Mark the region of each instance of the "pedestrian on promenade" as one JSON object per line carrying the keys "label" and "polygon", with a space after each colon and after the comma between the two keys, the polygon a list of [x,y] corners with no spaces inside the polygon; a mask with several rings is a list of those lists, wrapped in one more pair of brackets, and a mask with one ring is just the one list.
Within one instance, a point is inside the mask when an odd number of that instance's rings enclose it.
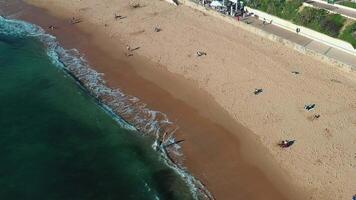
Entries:
{"label": "pedestrian on promenade", "polygon": [[296,33],[299,34],[300,30],[300,28],[296,28]]}

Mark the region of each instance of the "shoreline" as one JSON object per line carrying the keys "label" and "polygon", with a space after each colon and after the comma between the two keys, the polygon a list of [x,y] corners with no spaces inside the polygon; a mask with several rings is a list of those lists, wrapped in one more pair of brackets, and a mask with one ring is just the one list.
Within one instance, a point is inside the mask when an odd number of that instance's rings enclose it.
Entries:
{"label": "shoreline", "polygon": [[[248,184],[250,188],[253,185],[255,185],[254,181],[261,180],[261,179],[266,181],[265,182],[261,184],[257,184],[260,189],[265,190],[262,188],[266,187],[265,193],[266,192],[268,197],[269,194],[271,200],[274,199],[286,199],[275,187],[274,189],[275,186],[270,185],[271,182],[267,179],[266,175],[265,175],[258,169],[255,168],[257,167],[251,165],[248,161],[243,161],[247,163],[243,167],[245,172],[248,171],[251,166],[253,172],[255,177]],[[158,69],[158,70],[151,66],[149,65],[153,65],[155,64],[142,57],[136,56],[136,65],[137,67],[139,62],[140,64],[145,63],[146,67],[150,67],[150,69],[141,69],[140,73],[147,74],[154,77],[153,79],[156,78],[157,74],[157,73],[161,75],[164,74],[164,75],[170,77],[166,80],[176,79],[177,82],[180,82],[181,86],[179,87],[184,87],[188,85],[192,87],[194,83],[191,83],[183,78],[179,78],[179,76],[172,74],[169,72],[164,70],[164,68]],[[26,13],[24,18],[20,17],[20,18],[33,23],[41,26],[45,29],[46,26],[44,24],[49,23],[47,22],[51,20],[51,22],[56,21],[56,23],[61,23],[63,27],[66,22],[60,19],[51,18],[53,19],[48,20],[48,15],[46,19],[46,20],[43,21],[38,18],[44,17],[42,16],[47,14],[39,12],[41,10],[35,9],[37,11],[33,12],[31,11],[28,13]],[[99,73],[105,73],[106,68],[104,69],[99,68],[101,67],[95,67],[98,66],[102,66],[97,63],[91,59],[93,58],[97,58],[97,56],[91,56],[86,54],[91,53],[97,53],[97,51],[95,52],[89,52],[88,49],[90,48],[84,48],[79,44],[79,49],[77,46],[76,49],[78,49],[81,54],[85,55],[86,59],[88,59],[89,64],[94,67],[95,70],[98,70]],[[66,48],[72,48],[78,45],[78,44],[72,43],[71,39],[65,38],[61,38],[62,36],[57,34],[54,34],[57,38],[61,45],[65,47]],[[76,28],[69,27],[71,28],[69,29],[76,29],[72,31],[65,30],[66,34],[71,34],[75,33],[76,37],[82,37],[86,40],[87,40],[91,37],[90,36],[82,32],[83,31]],[[189,168],[193,165],[194,167],[194,162],[190,163],[191,161],[187,159],[187,155],[183,151],[183,157],[179,158],[184,160],[184,165],[181,164],[182,160],[176,160],[177,164],[181,167],[185,167],[188,166],[188,171],[190,172]],[[117,84],[117,83],[106,75],[104,75],[105,82],[106,80],[109,87],[119,87],[120,89],[125,88],[120,84],[124,84],[122,83]],[[205,181],[203,181],[198,177],[193,174],[194,177],[198,178],[198,180],[202,181],[202,184],[207,187],[210,192],[209,187],[210,186],[205,183],[210,182],[208,177]],[[155,100],[153,99],[150,100],[145,97],[138,95],[136,95],[141,97],[138,98],[146,103],[148,102],[152,104],[153,104],[152,100]],[[237,147],[233,147],[235,152],[240,150],[240,146],[241,145],[236,142],[232,142],[232,146],[236,146]],[[206,97],[211,98],[208,94],[201,94],[205,92],[199,92],[202,96],[196,99],[204,100]],[[181,136],[182,133],[176,133],[175,135],[177,140],[184,139],[184,136]],[[130,73],[129,77],[132,78],[134,72],[130,71],[132,70],[127,71],[127,69],[120,69],[127,72],[124,73]],[[183,105],[179,107],[186,107],[185,102],[182,103],[181,100],[177,99],[178,103],[176,104],[184,104]],[[210,100],[209,104],[216,104],[212,106],[215,106],[220,108],[217,109],[221,109],[214,101],[215,100]],[[236,131],[236,125],[235,123],[231,121],[233,124],[231,125],[230,129],[235,129]],[[223,111],[219,111],[221,112],[220,116],[225,114],[224,118],[226,119],[228,117]],[[142,81],[146,82],[147,80],[141,77],[135,77],[142,80],[138,81]],[[232,135],[229,134],[228,138],[231,139],[237,139],[231,134]],[[245,180],[249,179],[251,174],[249,174],[243,179]],[[214,127],[216,122],[211,121],[211,122],[204,122],[207,123],[213,123]],[[187,145],[183,144],[182,147],[185,150]],[[242,180],[240,184],[245,184],[249,181],[245,181],[244,183]],[[190,111],[189,110],[193,108],[186,108],[184,109],[188,109],[188,111],[184,112],[192,112]],[[110,54],[109,52],[105,52],[101,55],[106,54]],[[160,94],[157,96],[167,96],[167,94],[162,95]],[[121,51],[123,56],[124,54],[124,50],[122,49]],[[153,88],[153,90],[159,90],[161,89],[155,88]],[[240,125],[238,125],[237,129],[241,129]],[[247,195],[251,195],[249,194],[241,194],[241,196]],[[30,13],[35,16],[31,16],[27,15]],[[200,88],[195,88],[195,89],[198,90],[193,92],[197,92]],[[144,91],[140,91],[140,94],[144,93]],[[162,91],[158,91],[158,93],[162,93],[160,92],[166,93]],[[200,159],[198,158],[193,158],[193,160]],[[155,110],[157,105],[157,102],[155,106],[154,104]],[[158,87],[154,84],[155,85],[150,87]],[[218,125],[218,129],[220,129],[220,125]],[[111,50],[108,48],[103,51],[107,50]],[[171,86],[175,87],[174,83]],[[63,34],[62,30],[60,34],[61,34],[64,35]],[[197,98],[199,96],[193,95]],[[105,45],[105,41],[100,41],[103,42]],[[139,94],[135,91],[133,91],[133,92]],[[245,138],[248,140],[251,138]],[[224,151],[224,148],[220,150]],[[253,171],[259,171],[256,173]],[[266,184],[267,181],[270,184]],[[247,188],[244,188],[244,190],[247,190]],[[174,101],[172,104],[175,105]],[[130,63],[129,65],[134,65]],[[241,158],[239,161],[243,160]],[[241,191],[242,193],[246,191],[242,191]],[[206,120],[210,121],[211,119]],[[245,131],[249,131],[247,130],[242,130]],[[93,65],[92,63],[96,63]],[[139,76],[141,75],[137,75],[135,76]],[[176,98],[178,97],[174,97],[172,98]],[[144,98],[144,100],[140,99]],[[178,131],[181,132],[181,130]],[[87,37],[89,38],[84,38]],[[146,63],[148,62],[149,64]],[[262,150],[261,153],[262,155]],[[152,88],[151,91],[152,92]]]}
{"label": "shoreline", "polygon": [[[105,83],[101,74],[94,70],[76,51],[71,51],[77,49],[63,49],[55,38],[44,31],[40,26],[37,31],[37,25],[24,21],[20,21],[26,23],[26,26],[30,25],[31,29],[29,35],[34,34],[35,37],[40,40],[43,45],[46,46],[47,54],[55,65],[73,80],[86,94],[94,99],[99,107],[117,122],[119,126],[128,130],[136,131],[144,136],[151,138],[154,142],[152,146],[156,152],[162,156],[163,161],[167,166],[175,171],[190,189],[192,196],[196,199],[203,199],[210,200],[214,199],[210,193],[202,183],[194,177],[189,174],[179,162],[180,156],[175,156],[180,154],[179,149],[178,142],[174,141],[174,133],[169,126],[167,129],[164,124],[157,127],[151,127],[155,122],[138,122],[145,119],[136,118],[141,108],[143,112],[154,115],[160,115],[164,118],[166,118],[165,114],[158,111],[150,110],[141,106],[136,108],[135,104],[143,104],[140,100],[135,97],[123,94],[120,90],[109,88]],[[160,128],[164,128],[164,133],[170,133],[168,137],[162,139]],[[167,119],[163,119],[168,125],[173,124]],[[129,100],[134,99],[133,104]],[[36,28],[32,30],[32,25]],[[118,99],[113,102],[112,99]],[[122,104],[121,106],[113,104]]]}
{"label": "shoreline", "polygon": [[[97,24],[88,22],[83,25],[79,24],[78,36],[72,38],[68,37],[68,33],[75,33],[71,30],[57,30],[59,39],[65,45],[79,46],[80,52],[84,54],[92,66],[99,72],[104,72],[108,85],[122,89],[125,93],[134,95],[154,109],[162,111],[179,124],[181,129],[176,133],[176,139],[187,139],[182,145],[184,157],[184,164],[193,175],[207,185],[208,189],[219,198],[236,196],[236,191],[241,190],[241,197],[251,199],[284,199],[283,195],[289,195],[290,199],[307,199],[296,197],[300,191],[310,190],[306,187],[294,189],[288,188],[289,182],[282,179],[294,179],[278,165],[282,163],[275,162],[276,151],[273,156],[263,153],[271,151],[264,148],[265,143],[261,144],[261,137],[244,128],[234,119],[220,107],[221,103],[216,103],[216,96],[202,92],[200,84],[193,81],[187,81],[183,78],[172,74],[172,69],[167,70],[170,66],[165,67],[164,63],[158,67],[147,59],[135,54],[132,60],[124,57],[125,49],[123,43],[120,50],[117,45],[110,44],[113,40],[108,38],[107,32],[99,30],[104,28]],[[36,13],[31,16],[27,16],[31,20],[41,22]],[[71,15],[63,11],[62,16],[67,18]],[[252,194],[256,190],[260,191],[264,195]],[[48,26],[49,21],[44,20],[42,26]],[[263,188],[270,183],[274,183],[271,187]],[[127,66],[116,66],[111,63],[121,64]],[[89,41],[91,45],[82,44]],[[214,158],[217,154],[222,158]],[[206,162],[205,166],[198,162]],[[67,31],[67,37],[62,35]],[[154,97],[161,97],[159,101]],[[250,150],[254,151],[250,157]],[[177,109],[171,109],[173,105]],[[187,116],[183,120],[181,116]],[[257,148],[251,148],[252,144]],[[278,156],[284,156],[278,152]],[[222,168],[225,172],[219,172]],[[218,131],[219,135],[213,134]],[[142,88],[142,85],[149,85]],[[195,125],[196,121],[200,126]],[[243,121],[244,126],[247,121]],[[286,154],[291,155],[291,151]],[[209,144],[208,148],[204,147]],[[243,164],[237,163],[242,161]]]}

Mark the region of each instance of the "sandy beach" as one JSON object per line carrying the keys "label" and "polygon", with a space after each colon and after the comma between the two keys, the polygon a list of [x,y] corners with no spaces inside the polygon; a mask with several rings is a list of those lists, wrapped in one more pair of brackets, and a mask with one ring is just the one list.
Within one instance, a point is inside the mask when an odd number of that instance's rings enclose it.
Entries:
{"label": "sandy beach", "polygon": [[[265,39],[208,15],[184,6],[174,6],[164,1],[154,0],[129,1],[125,0],[70,0],[66,1],[50,0],[25,0],[30,4],[41,9],[29,7],[14,17],[30,21],[46,28],[51,24],[59,27],[54,30],[46,30],[58,37],[59,41],[67,48],[77,48],[97,71],[106,75],[104,77],[110,87],[122,89],[126,93],[139,98],[150,108],[165,113],[179,128],[175,134],[176,140],[184,139],[182,145],[182,163],[192,175],[200,180],[216,199],[259,199],[270,200],[289,199],[293,200],[316,199],[339,200],[350,199],[356,192],[356,76],[354,72],[345,71],[277,43]],[[295,139],[296,143],[290,149],[281,149],[276,144],[283,139]],[[73,25],[67,22],[73,17],[80,18],[83,22]],[[309,111],[304,109],[305,104],[316,104],[315,110]],[[127,46],[138,49],[132,52],[133,56],[127,57]],[[196,51],[207,52],[206,56],[196,57]],[[263,93],[254,95],[255,88],[263,88]],[[115,15],[121,15],[122,19],[115,20]],[[135,1],[139,3],[140,7],[134,8]],[[159,27],[162,31],[154,32],[155,27]]]}

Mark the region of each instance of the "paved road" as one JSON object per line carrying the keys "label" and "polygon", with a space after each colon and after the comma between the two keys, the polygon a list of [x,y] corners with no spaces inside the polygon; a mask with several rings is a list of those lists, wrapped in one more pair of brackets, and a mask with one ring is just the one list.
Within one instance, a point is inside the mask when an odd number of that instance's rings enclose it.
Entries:
{"label": "paved road", "polygon": [[356,70],[356,56],[350,54],[343,51],[324,44],[320,42],[311,39],[288,30],[284,29],[272,24],[268,24],[264,25],[262,21],[253,17],[243,20],[246,22],[248,21],[250,25],[256,27],[265,31],[273,34],[298,44],[312,50],[325,55],[336,60],[338,60],[344,63],[353,66]]}
{"label": "paved road", "polygon": [[331,4],[326,4],[318,2],[311,0],[309,0],[305,2],[309,4],[310,4],[316,7],[321,8],[335,12],[339,13],[340,14],[356,20],[356,10],[354,11],[346,9],[340,8],[337,7]]}

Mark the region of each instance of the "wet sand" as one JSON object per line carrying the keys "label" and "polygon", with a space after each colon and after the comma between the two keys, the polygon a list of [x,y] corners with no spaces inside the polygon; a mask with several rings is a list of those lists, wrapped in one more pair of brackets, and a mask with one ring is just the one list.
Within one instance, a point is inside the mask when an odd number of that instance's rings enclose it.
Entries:
{"label": "wet sand", "polygon": [[[249,131],[230,119],[208,94],[195,87],[194,83],[188,81],[183,78],[168,72],[162,67],[158,70],[151,65],[158,65],[136,55],[134,60],[126,60],[123,49],[112,47],[104,38],[96,38],[74,26],[68,24],[68,22],[49,15],[45,11],[32,7],[25,7],[18,18],[40,25],[45,29],[51,24],[55,24],[60,28],[54,31],[46,30],[51,34],[55,35],[63,46],[67,48],[77,48],[97,71],[105,74],[105,79],[110,87],[122,89],[125,93],[133,95],[139,98],[153,109],[161,111],[167,114],[171,120],[175,121],[179,128],[175,135],[177,140],[184,139],[182,144],[184,157],[184,164],[193,175],[202,181],[217,199],[287,199],[282,194],[259,168],[247,162],[241,154],[241,143],[235,135],[229,132],[227,128],[250,136]],[[217,122],[223,121],[230,122],[230,127],[225,127]],[[274,180],[281,181],[282,177],[275,177]],[[254,146],[259,141],[251,141]],[[174,95],[166,90],[174,91]],[[191,105],[186,103],[189,99]],[[160,87],[163,82],[164,88]],[[195,108],[191,106],[196,104]]]}
{"label": "wet sand", "polygon": [[[45,28],[52,24],[61,27],[52,32],[66,48],[77,48],[97,71],[104,73],[110,87],[122,89],[126,93],[138,97],[152,109],[166,113],[171,121],[175,122],[180,127],[175,138],[186,140],[181,144],[183,149],[184,166],[196,177],[203,182],[217,199],[269,199],[273,200],[286,199],[308,199],[301,195],[303,191],[307,197],[310,188],[302,188],[290,183],[296,180],[280,164],[260,140],[260,138],[239,123],[215,101],[216,97],[206,92],[194,81],[189,81],[181,76],[167,71],[167,67],[151,61],[135,53],[133,57],[127,58],[125,54],[125,44],[118,45],[116,40],[115,44],[105,31],[107,27],[86,21],[76,26],[69,25],[68,20],[74,13],[61,12],[63,19],[51,17],[47,12],[29,6],[21,15],[16,17],[38,24]],[[274,140],[280,136],[273,136]]]}

